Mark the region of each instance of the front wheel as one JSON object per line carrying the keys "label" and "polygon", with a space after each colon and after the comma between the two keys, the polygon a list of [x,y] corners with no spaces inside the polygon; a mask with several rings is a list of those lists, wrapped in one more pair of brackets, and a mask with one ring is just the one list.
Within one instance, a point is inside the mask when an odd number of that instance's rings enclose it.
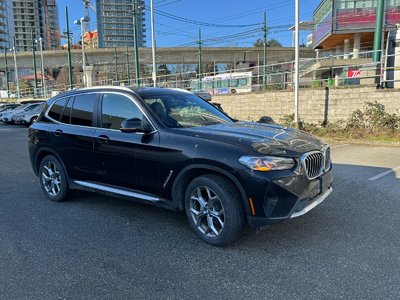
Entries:
{"label": "front wheel", "polygon": [[62,165],[56,157],[49,155],[44,157],[40,164],[39,171],[40,182],[42,189],[45,194],[51,201],[60,202],[66,200],[68,196],[69,192],[69,187],[65,171]]}
{"label": "front wheel", "polygon": [[243,229],[245,222],[242,203],[235,186],[227,179],[221,176],[209,174],[201,176],[194,179],[189,185],[186,191],[185,198],[185,209],[188,220],[192,228],[199,237],[204,241],[215,246],[224,246],[234,241]]}

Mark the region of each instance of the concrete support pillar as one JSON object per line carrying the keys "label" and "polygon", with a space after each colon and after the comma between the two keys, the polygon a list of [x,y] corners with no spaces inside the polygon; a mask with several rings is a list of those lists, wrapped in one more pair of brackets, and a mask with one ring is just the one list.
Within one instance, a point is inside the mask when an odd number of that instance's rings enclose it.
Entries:
{"label": "concrete support pillar", "polygon": [[350,47],[350,41],[349,39],[345,39],[344,42],[344,54],[343,59],[349,59]]}
{"label": "concrete support pillar", "polygon": [[353,53],[353,59],[357,59],[359,58],[360,46],[361,38],[361,34],[359,33],[355,33],[354,36]]}
{"label": "concrete support pillar", "polygon": [[320,57],[320,49],[315,49],[316,57],[317,61]]}
{"label": "concrete support pillar", "polygon": [[342,46],[338,45],[337,44],[335,54],[337,57],[337,59],[341,59],[341,57],[340,57],[342,53],[341,51],[341,47]]}
{"label": "concrete support pillar", "polygon": [[92,87],[93,86],[93,82],[95,78],[95,74],[94,67],[92,66],[85,66],[85,75],[87,82],[86,86],[88,87]]}
{"label": "concrete support pillar", "polygon": [[[394,70],[394,88],[400,88],[400,47],[398,46],[395,48],[394,65],[395,69]],[[398,28],[396,34],[396,45],[399,45],[400,45],[400,28]]]}

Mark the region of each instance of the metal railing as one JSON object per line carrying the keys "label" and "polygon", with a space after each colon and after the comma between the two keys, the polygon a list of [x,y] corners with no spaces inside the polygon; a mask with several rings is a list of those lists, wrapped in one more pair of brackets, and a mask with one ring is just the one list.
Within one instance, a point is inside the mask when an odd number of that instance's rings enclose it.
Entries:
{"label": "metal railing", "polygon": [[[393,87],[389,83],[399,82],[400,80],[395,80],[395,72],[400,79],[400,68],[388,67],[387,62],[388,58],[393,58],[397,55],[382,55],[382,62],[377,63],[372,61],[373,51],[364,51],[357,53],[358,57],[364,59],[363,61],[352,59],[352,53],[326,56],[308,59],[300,59],[299,65],[300,77],[299,84],[301,88],[314,88],[368,85],[386,84],[386,87]],[[293,61],[266,65],[267,74],[265,83],[263,80],[264,65],[258,65],[250,67],[237,68],[215,72],[203,73],[201,78],[223,73],[252,72],[251,81],[251,91],[270,90],[292,90],[294,86],[293,82],[295,66]],[[191,90],[191,83],[198,79],[195,70],[188,72],[183,72],[160,75],[157,76],[157,86],[169,88],[179,88]],[[20,90],[20,94],[21,98],[48,98],[60,92],[66,91],[70,89],[69,85],[48,85],[46,95],[43,88],[33,89],[34,88]],[[119,86],[127,86],[138,87],[134,79],[123,79],[118,81],[108,78],[93,82],[92,86],[102,86],[106,85]],[[139,78],[140,86],[145,87],[149,87],[153,85],[151,74]],[[73,89],[82,87],[81,83],[73,85]],[[16,91],[11,90],[12,95],[16,95]],[[392,78],[386,75],[391,74]]]}

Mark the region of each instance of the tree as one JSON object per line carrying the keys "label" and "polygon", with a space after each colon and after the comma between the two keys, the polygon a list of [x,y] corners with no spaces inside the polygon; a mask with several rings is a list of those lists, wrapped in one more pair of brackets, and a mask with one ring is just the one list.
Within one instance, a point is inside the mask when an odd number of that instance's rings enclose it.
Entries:
{"label": "tree", "polygon": [[[283,46],[278,40],[274,39],[271,39],[267,41],[267,47],[283,47]],[[253,44],[254,47],[263,47],[263,45],[264,43],[262,39],[257,39]]]}
{"label": "tree", "polygon": [[167,75],[171,73],[171,72],[166,64],[160,64],[157,69],[158,74],[161,75]]}

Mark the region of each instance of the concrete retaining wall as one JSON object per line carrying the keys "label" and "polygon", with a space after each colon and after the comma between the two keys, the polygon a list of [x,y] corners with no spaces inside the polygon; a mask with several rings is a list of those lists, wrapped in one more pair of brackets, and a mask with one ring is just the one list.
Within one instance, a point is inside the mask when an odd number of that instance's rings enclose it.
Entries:
{"label": "concrete retaining wall", "polygon": [[[301,120],[310,123],[320,123],[326,120],[330,122],[334,122],[340,119],[347,119],[356,109],[362,109],[365,102],[372,102],[377,101],[385,106],[387,112],[392,113],[400,114],[400,90],[379,90],[369,87],[362,88],[328,89],[317,89],[303,90],[300,92],[299,105],[299,112]],[[294,92],[280,91],[270,91],[272,92],[241,94],[234,94],[213,96],[212,102],[221,103],[224,110],[232,117],[242,120],[250,120],[257,121],[262,116],[270,116],[277,122],[284,116],[294,112]]]}

